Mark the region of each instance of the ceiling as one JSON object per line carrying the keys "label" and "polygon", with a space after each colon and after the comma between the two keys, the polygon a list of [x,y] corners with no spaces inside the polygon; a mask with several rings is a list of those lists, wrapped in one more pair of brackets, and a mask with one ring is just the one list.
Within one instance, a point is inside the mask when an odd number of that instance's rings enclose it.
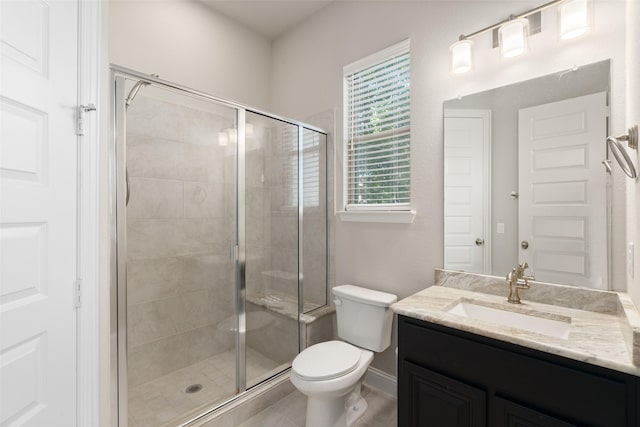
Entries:
{"label": "ceiling", "polygon": [[335,0],[199,0],[223,14],[268,37],[273,39],[306,19]]}

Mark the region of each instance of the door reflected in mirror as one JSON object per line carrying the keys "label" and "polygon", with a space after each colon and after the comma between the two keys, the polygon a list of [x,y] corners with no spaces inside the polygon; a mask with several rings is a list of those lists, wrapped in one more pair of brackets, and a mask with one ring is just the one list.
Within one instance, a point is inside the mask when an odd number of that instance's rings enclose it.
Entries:
{"label": "door reflected in mirror", "polygon": [[536,280],[601,289],[608,289],[608,222],[607,171],[602,162],[605,158],[610,80],[610,60],[597,63],[444,102],[444,268],[504,276],[513,268],[525,260],[536,274]]}

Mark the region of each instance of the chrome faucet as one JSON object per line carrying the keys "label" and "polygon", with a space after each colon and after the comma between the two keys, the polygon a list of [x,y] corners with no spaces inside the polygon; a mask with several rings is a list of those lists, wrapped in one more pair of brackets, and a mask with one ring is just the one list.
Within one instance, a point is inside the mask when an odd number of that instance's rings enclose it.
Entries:
{"label": "chrome faucet", "polygon": [[507,275],[506,279],[509,285],[508,303],[520,304],[521,302],[519,294],[519,289],[530,289],[529,280],[534,280],[535,278],[533,271],[530,276],[525,276],[525,270],[529,268],[528,263],[524,262],[515,268],[512,268],[511,272]]}

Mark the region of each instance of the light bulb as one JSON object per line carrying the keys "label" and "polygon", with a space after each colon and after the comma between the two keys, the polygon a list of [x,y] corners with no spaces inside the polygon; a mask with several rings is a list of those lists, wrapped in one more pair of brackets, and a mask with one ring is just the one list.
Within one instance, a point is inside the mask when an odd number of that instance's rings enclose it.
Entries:
{"label": "light bulb", "polygon": [[455,43],[450,46],[450,69],[453,74],[461,74],[469,71],[472,67],[472,51],[473,41],[464,39]]}
{"label": "light bulb", "polygon": [[236,144],[237,142],[237,136],[238,138],[237,129],[235,128],[229,128],[227,131],[229,136],[229,140],[232,144]]}
{"label": "light bulb", "polygon": [[510,20],[499,28],[499,39],[502,58],[510,58],[518,56],[522,54],[527,50],[528,20],[525,18]]}
{"label": "light bulb", "polygon": [[560,21],[560,38],[564,40],[575,38],[583,34],[587,31],[588,24],[587,19],[587,0],[572,0],[559,5]]}
{"label": "light bulb", "polygon": [[223,130],[218,132],[218,145],[221,146],[227,146],[229,142],[229,136],[226,130]]}

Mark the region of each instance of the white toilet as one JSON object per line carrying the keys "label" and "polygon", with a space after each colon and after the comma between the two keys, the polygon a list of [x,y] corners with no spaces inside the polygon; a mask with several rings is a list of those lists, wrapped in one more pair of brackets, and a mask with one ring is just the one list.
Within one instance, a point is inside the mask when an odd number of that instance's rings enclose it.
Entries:
{"label": "white toilet", "polygon": [[290,377],[297,389],[308,397],[306,423],[306,427],[338,427],[351,426],[366,410],[367,404],[360,394],[361,381],[373,358],[373,352],[381,352],[389,346],[394,312],[388,307],[398,299],[395,295],[350,285],[333,287],[334,301],[336,305],[338,336],[345,341],[330,341],[316,344],[302,351],[293,361]]}

